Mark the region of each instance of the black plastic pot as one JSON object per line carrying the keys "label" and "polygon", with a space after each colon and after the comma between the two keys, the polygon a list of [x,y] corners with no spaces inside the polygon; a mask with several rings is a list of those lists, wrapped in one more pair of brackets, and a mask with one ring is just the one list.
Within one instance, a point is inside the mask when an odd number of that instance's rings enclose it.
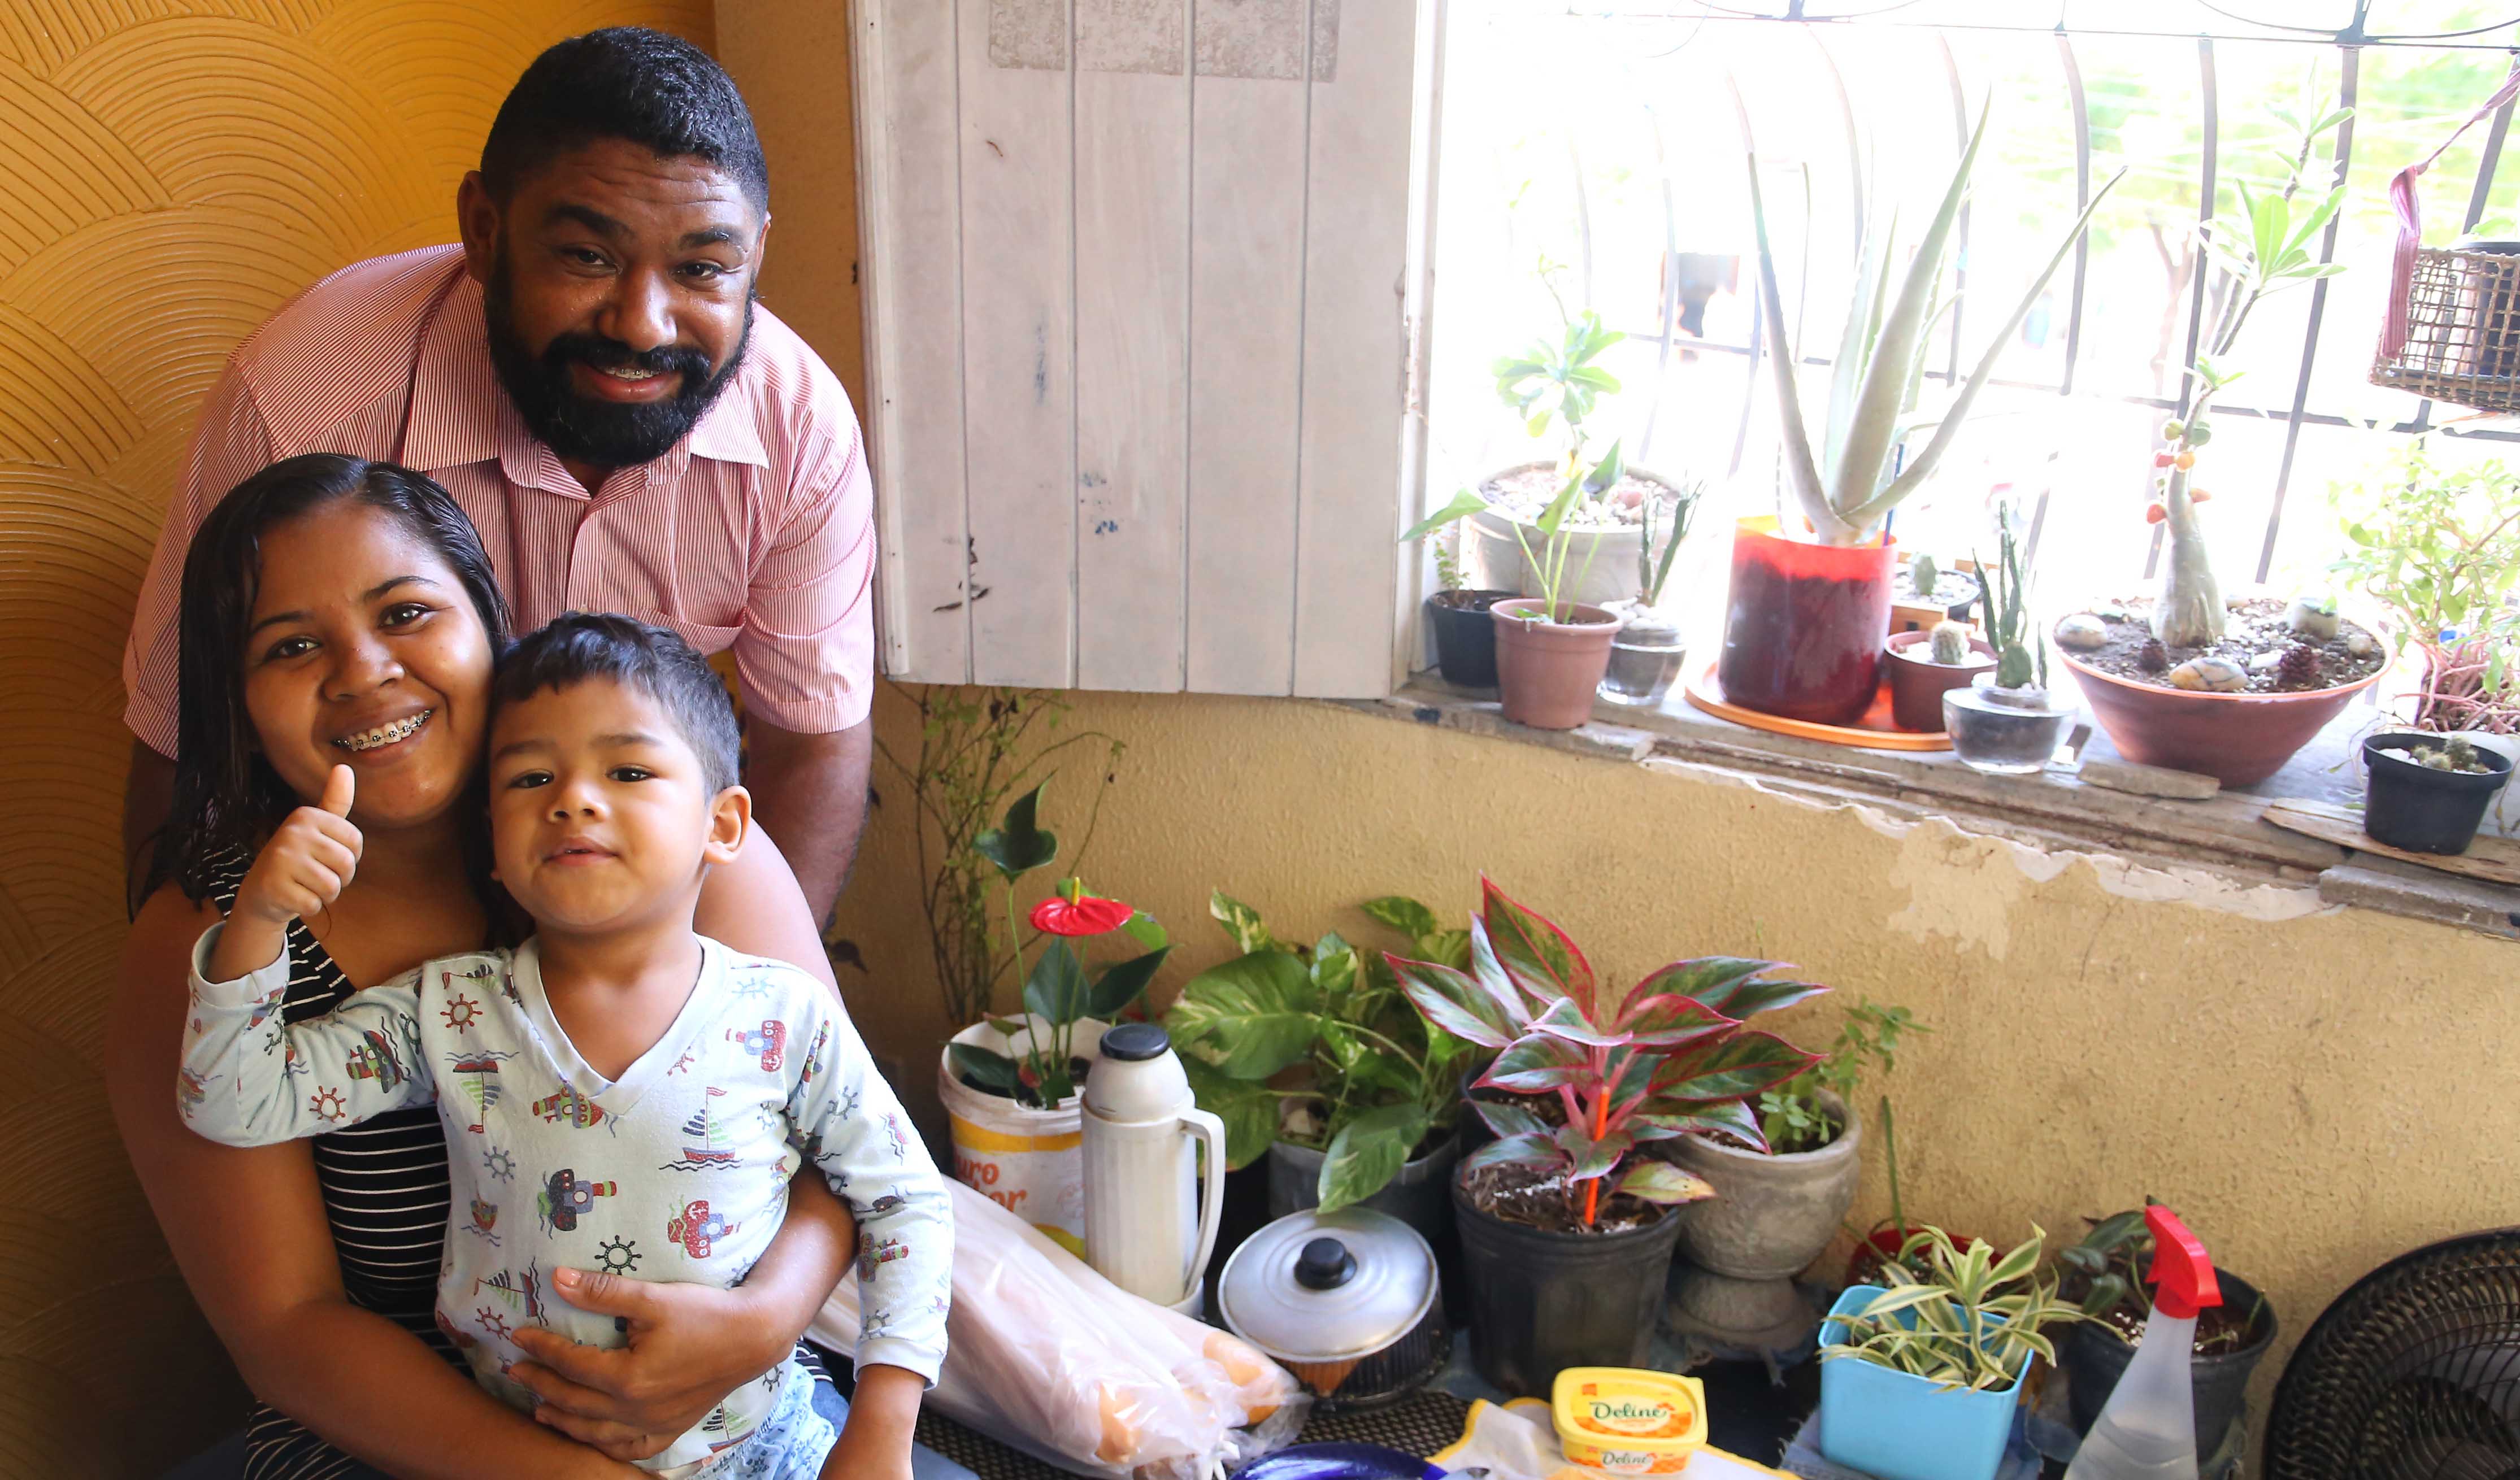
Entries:
{"label": "black plastic pot", "polygon": [[[2217,1267],[2216,1277],[2226,1307],[2233,1310],[2264,1309],[2256,1340],[2239,1351],[2193,1358],[2191,1365],[2191,1386],[2196,1436],[2200,1454],[2209,1456],[2223,1445],[2232,1422],[2241,1415],[2246,1390],[2255,1368],[2271,1348],[2277,1331],[2276,1316],[2252,1284]],[[2066,1376],[2073,1423],[2078,1435],[2089,1430],[2130,1364],[2136,1350],[2102,1322],[2078,1322],[2067,1327],[2058,1347],[2059,1365]]]}
{"label": "black plastic pot", "polygon": [[1507,1222],[1476,1209],[1456,1178],[1453,1198],[1470,1308],[1469,1324],[1473,1365],[1481,1375],[1510,1396],[1547,1396],[1561,1368],[1580,1366],[1645,1367],[1680,1221],[1668,1210],[1651,1226],[1614,1233],[1556,1233]]}
{"label": "black plastic pot", "polygon": [[2435,770],[2408,758],[2410,754],[2443,747],[2444,737],[2410,733],[2374,735],[2363,742],[2362,753],[2369,773],[2363,830],[2375,840],[2404,850],[2441,855],[2462,854],[2471,844],[2487,807],[2510,777],[2511,761],[2497,752],[2477,748],[2476,758],[2491,769],[2484,774]]}
{"label": "black plastic pot", "polygon": [[1488,610],[1496,602],[1511,599],[1518,593],[1495,590],[1450,590],[1426,598],[1425,605],[1434,633],[1439,671],[1446,681],[1464,688],[1496,688],[1499,684],[1494,622]]}

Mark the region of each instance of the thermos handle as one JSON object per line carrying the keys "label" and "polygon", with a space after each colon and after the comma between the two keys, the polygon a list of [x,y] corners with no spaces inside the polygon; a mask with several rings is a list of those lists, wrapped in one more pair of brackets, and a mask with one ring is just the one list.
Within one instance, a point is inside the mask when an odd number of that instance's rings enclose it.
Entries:
{"label": "thermos handle", "polygon": [[1220,1118],[1212,1112],[1193,1108],[1181,1112],[1183,1133],[1199,1141],[1204,1146],[1197,1240],[1188,1271],[1182,1299],[1186,1301],[1200,1289],[1207,1264],[1212,1254],[1221,1218],[1227,1165],[1225,1129]]}

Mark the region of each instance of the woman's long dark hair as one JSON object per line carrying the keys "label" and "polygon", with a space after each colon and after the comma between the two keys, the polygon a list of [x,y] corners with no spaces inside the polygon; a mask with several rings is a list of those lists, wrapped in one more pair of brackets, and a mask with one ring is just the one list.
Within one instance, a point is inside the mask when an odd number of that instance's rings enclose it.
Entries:
{"label": "woman's long dark hair", "polygon": [[[179,707],[176,772],[169,820],[158,839],[147,889],[172,878],[195,903],[208,897],[221,864],[234,853],[249,855],[301,800],[266,762],[245,702],[242,661],[260,575],[260,541],[268,530],[350,498],[391,516],[433,549],[459,578],[487,633],[494,658],[510,642],[510,615],[475,529],[448,493],[428,477],[399,466],[322,452],[277,462],[237,484],[200,524],[186,556],[179,605]],[[478,888],[487,884],[487,847],[477,770],[460,809],[468,822],[466,852]]]}

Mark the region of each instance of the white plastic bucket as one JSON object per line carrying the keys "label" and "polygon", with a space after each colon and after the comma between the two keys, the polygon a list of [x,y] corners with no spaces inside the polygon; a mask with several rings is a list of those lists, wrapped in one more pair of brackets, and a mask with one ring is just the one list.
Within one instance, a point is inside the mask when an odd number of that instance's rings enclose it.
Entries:
{"label": "white plastic bucket", "polygon": [[[957,1179],[1020,1217],[1081,1258],[1085,1249],[1081,1097],[1071,1097],[1053,1109],[1039,1109],[970,1088],[955,1074],[949,1050],[940,1054],[939,1095],[948,1116]],[[1025,1028],[1011,1036],[984,1021],[960,1031],[950,1042],[985,1049],[1020,1058],[1041,1019],[1027,1016]],[[1070,1053],[1090,1063],[1099,1059],[1101,1039],[1108,1024],[1085,1017],[1071,1027]]]}

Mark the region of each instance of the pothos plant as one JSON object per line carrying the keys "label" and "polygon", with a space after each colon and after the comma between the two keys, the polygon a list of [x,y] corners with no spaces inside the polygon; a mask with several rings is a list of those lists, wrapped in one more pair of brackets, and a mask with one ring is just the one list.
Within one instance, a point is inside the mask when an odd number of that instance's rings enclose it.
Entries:
{"label": "pothos plant", "polygon": [[1523,1105],[1473,1099],[1473,1106],[1500,1138],[1463,1159],[1464,1174],[1507,1164],[1533,1169],[1564,1186],[1570,1221],[1586,1229],[1598,1224],[1603,1188],[1659,1204],[1684,1203],[1714,1195],[1708,1184],[1666,1161],[1634,1154],[1650,1141],[1718,1132],[1764,1148],[1759,1123],[1747,1100],[1808,1070],[1816,1058],[1773,1034],[1742,1030],[1742,1019],[1818,996],[1825,987],[1773,977],[1782,964],[1721,956],[1666,964],[1622,993],[1599,982],[1589,961],[1561,929],[1482,878],[1483,910],[1469,926],[1470,967],[1392,956],[1388,962],[1411,1000],[1435,1027],[1499,1054],[1474,1087],[1553,1099],[1562,1124]]}
{"label": "pothos plant", "polygon": [[[1280,1139],[1325,1151],[1316,1190],[1325,1212],[1360,1201],[1382,1189],[1421,1144],[1450,1131],[1459,1111],[1458,1081],[1472,1046],[1426,1024],[1407,1001],[1381,954],[1359,951],[1334,931],[1309,946],[1277,938],[1252,908],[1216,890],[1209,911],[1243,954],[1191,979],[1164,1017],[1201,1105],[1225,1122],[1229,1167],[1247,1166]],[[1468,962],[1467,933],[1444,928],[1426,905],[1393,895],[1369,901],[1363,913],[1410,937],[1417,954],[1461,964]]]}
{"label": "pothos plant", "polygon": [[[1120,901],[1088,894],[1081,879],[1070,876],[1028,913],[1036,941],[1045,941],[1023,981],[1024,1018],[992,1019],[992,1025],[1024,1048],[1013,1056],[974,1045],[951,1044],[948,1054],[957,1072],[982,1090],[1039,1108],[1055,1107],[1077,1093],[1081,1059],[1075,1054],[1074,1030],[1082,1018],[1111,1019],[1143,996],[1169,950],[1163,929],[1153,919]],[[979,833],[971,845],[995,872],[1002,888],[1009,952],[1020,966],[1024,950],[1014,884],[1021,876],[1056,862],[1058,839],[1038,824],[1038,809],[1047,780],[1011,804],[1000,827]],[[1084,941],[1123,935],[1147,949],[1109,964],[1089,978]]]}

